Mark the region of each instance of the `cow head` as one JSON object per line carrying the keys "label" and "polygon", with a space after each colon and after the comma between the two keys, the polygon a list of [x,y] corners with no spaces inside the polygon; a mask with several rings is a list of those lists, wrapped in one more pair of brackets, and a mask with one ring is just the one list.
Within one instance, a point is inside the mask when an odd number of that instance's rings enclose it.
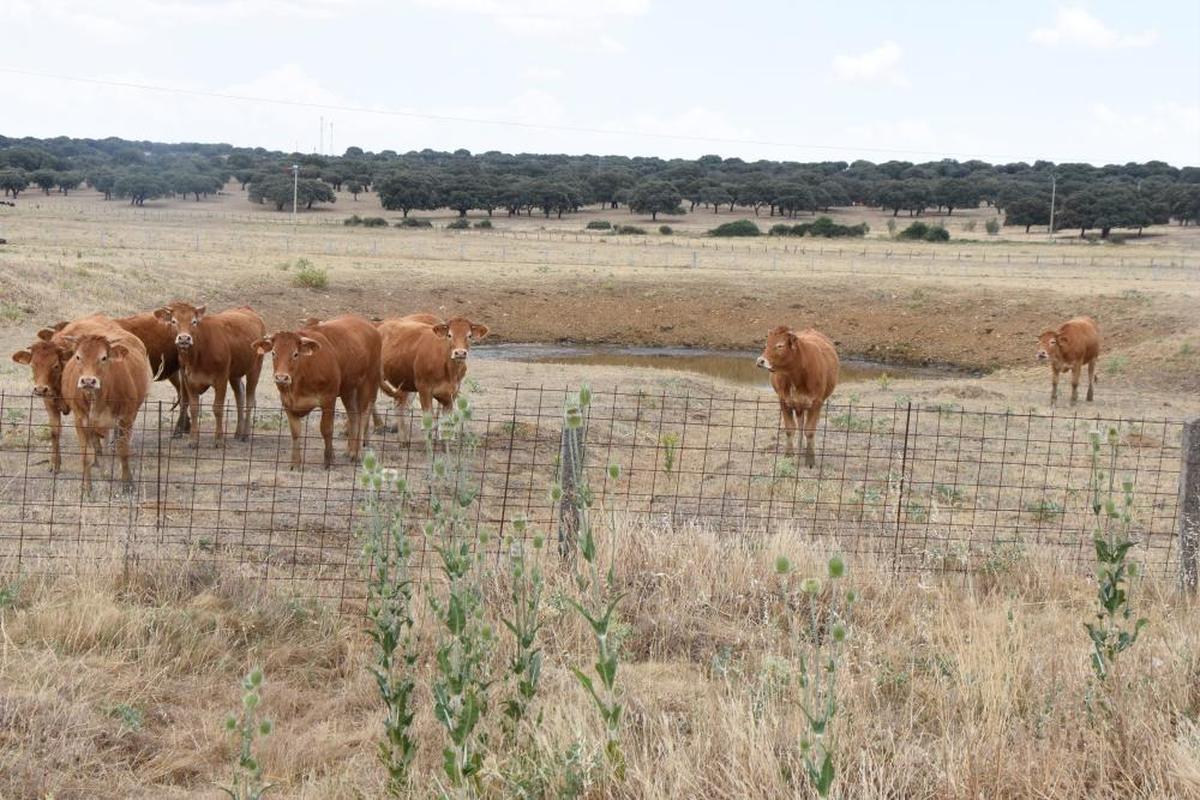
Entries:
{"label": "cow head", "polygon": [[124,344],[113,342],[101,335],[89,335],[81,337],[63,337],[63,346],[71,350],[70,357],[76,362],[78,374],[76,387],[87,392],[96,392],[100,390],[112,365],[122,362],[130,354]]}
{"label": "cow head", "polygon": [[1059,355],[1059,335],[1057,331],[1049,330],[1040,334],[1037,340],[1038,344],[1036,355],[1037,361],[1045,361]]}
{"label": "cow head", "polygon": [[768,332],[766,343],[763,351],[756,361],[757,366],[772,372],[788,363],[798,348],[798,340],[795,332],[786,326],[779,326]]}
{"label": "cow head", "polygon": [[175,345],[182,351],[191,348],[195,343],[195,334],[203,319],[206,309],[205,305],[196,306],[186,303],[177,301],[154,311],[155,317],[171,326],[175,333]]}
{"label": "cow head", "polygon": [[270,352],[273,356],[274,381],[278,388],[287,388],[292,385],[294,372],[301,359],[310,356],[319,350],[322,345],[318,341],[295,332],[277,332],[271,336],[257,341],[254,345],[255,351],[263,356]]}
{"label": "cow head", "polygon": [[455,361],[465,361],[468,355],[470,344],[481,340],[486,337],[490,329],[485,325],[473,323],[463,317],[455,317],[448,322],[436,324],[432,329],[434,335],[447,339],[449,343],[450,358]]}
{"label": "cow head", "polygon": [[63,364],[70,355],[69,351],[53,340],[53,329],[44,329],[39,332],[39,340],[22,350],[12,353],[12,360],[17,363],[30,366],[32,374],[32,394],[39,397],[53,397],[61,394],[61,381]]}

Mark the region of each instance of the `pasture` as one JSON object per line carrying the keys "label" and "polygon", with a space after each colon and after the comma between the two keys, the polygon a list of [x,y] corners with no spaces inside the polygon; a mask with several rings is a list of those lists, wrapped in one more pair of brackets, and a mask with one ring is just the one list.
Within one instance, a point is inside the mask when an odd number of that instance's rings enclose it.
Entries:
{"label": "pasture", "polygon": [[[348,310],[380,318],[424,310],[485,322],[493,333],[473,350],[464,392],[474,408],[476,523],[494,531],[493,552],[521,518],[553,537],[557,510],[547,493],[559,470],[562,408],[569,390],[587,382],[597,398],[585,439],[589,470],[620,463],[622,478],[598,487],[613,516],[628,719],[626,782],[601,777],[598,731],[566,666],[587,661],[587,632],[561,603],[571,583],[548,557],[547,684],[538,755],[501,749],[486,765],[498,796],[515,796],[514,781],[557,795],[629,797],[777,797],[800,791],[779,776],[796,769],[802,717],[792,695],[786,620],[794,603],[771,572],[778,551],[815,570],[832,551],[845,553],[864,597],[843,699],[841,797],[1200,796],[1200,670],[1194,609],[1169,591],[1180,563],[1175,538],[1182,422],[1200,413],[1200,230],[1157,226],[1122,244],[1088,244],[1069,234],[982,233],[989,208],[954,213],[949,244],[901,243],[886,236],[886,215],[844,208],[834,218],[872,225],[866,240],[711,239],[702,232],[738,214],[701,212],[666,221],[676,233],[621,237],[583,230],[590,219],[626,220],[624,208],[557,218],[494,216],[494,230],[444,231],[453,215],[435,216],[433,230],[344,227],[343,217],[378,211],[371,195],[291,218],[248,203],[235,184],[209,202],[161,201],[141,210],[91,195],[30,197],[0,219],[0,350],[23,348],[41,326],[100,310],[115,316],[153,308],[173,299],[255,307],[274,331]],[[211,448],[209,412],[198,452],[171,438],[171,387],[156,383],[134,434],[135,491],[122,495],[103,477],[94,495],[80,497],[74,432],[64,431],[63,473],[48,474],[41,401],[28,396],[27,371],[5,358],[0,373],[0,554],[12,579],[0,676],[11,694],[2,711],[19,735],[0,740],[0,796],[204,796],[229,754],[218,723],[245,663],[264,663],[277,726],[263,759],[286,797],[374,796],[381,788],[372,745],[378,713],[357,614],[362,602],[358,467],[345,461],[321,470],[314,417],[306,427],[306,468],[287,472],[289,437],[271,381],[260,383],[252,441]],[[487,344],[578,343],[755,351],[778,323],[823,329],[846,356],[879,362],[871,373],[838,386],[818,431],[815,471],[783,458],[772,391],[682,369],[545,363],[487,355]],[[1139,609],[1152,623],[1132,658],[1119,721],[1095,725],[1086,706],[1090,559],[1089,432],[1113,427],[1119,443],[1118,471],[1135,479]],[[1048,368],[1033,361],[1036,334],[1080,312],[1098,318],[1104,339],[1095,404],[1049,407]],[[371,445],[383,463],[419,484],[428,466],[415,415]],[[432,746],[416,762],[426,780],[438,770]],[[416,722],[426,739],[437,739],[427,705]],[[420,549],[418,567],[433,569],[433,550]],[[890,378],[887,367],[931,367]],[[497,576],[488,596],[507,591]]]}

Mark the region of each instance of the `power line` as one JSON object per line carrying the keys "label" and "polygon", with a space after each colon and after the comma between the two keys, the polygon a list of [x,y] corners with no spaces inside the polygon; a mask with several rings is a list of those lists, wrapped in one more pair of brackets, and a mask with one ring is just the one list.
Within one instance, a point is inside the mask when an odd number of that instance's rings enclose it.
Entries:
{"label": "power line", "polygon": [[47,73],[12,68],[0,67],[0,73],[86,84],[216,99],[304,108],[407,118],[434,121],[488,125],[520,129],[552,131],[732,145],[753,145],[787,149],[861,153],[877,153],[897,155],[919,155],[940,158],[990,159],[997,160],[1030,160],[1026,157],[992,153],[970,153],[893,148],[800,143],[794,142],[653,132],[538,123],[436,114],[432,113],[251,96],[205,90],[180,88],[132,82]]}

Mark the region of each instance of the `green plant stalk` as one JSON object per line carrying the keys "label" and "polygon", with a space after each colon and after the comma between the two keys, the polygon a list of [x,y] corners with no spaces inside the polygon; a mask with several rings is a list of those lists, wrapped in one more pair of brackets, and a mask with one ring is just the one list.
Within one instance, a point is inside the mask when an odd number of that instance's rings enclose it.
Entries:
{"label": "green plant stalk", "polygon": [[242,708],[239,716],[229,716],[225,722],[225,728],[236,735],[239,742],[238,759],[234,766],[231,785],[218,787],[233,800],[260,800],[273,785],[262,781],[262,765],[254,755],[253,746],[256,738],[268,736],[273,728],[272,723],[258,714],[261,701],[261,690],[264,680],[262,668],[255,667],[241,680],[242,696]]}
{"label": "green plant stalk", "polygon": [[[542,651],[538,643],[538,635],[541,628],[540,610],[544,581],[537,559],[545,538],[536,533],[533,537],[534,556],[531,561],[527,555],[523,538],[510,543],[508,561],[512,607],[511,617],[501,620],[514,639],[514,653],[510,661],[510,678],[515,685],[511,696],[504,705],[510,739],[515,742],[520,735],[522,727],[528,721],[537,694],[542,668]],[[518,536],[522,536],[526,528],[525,520],[521,519],[513,523]],[[541,723],[540,711],[533,724]]]}

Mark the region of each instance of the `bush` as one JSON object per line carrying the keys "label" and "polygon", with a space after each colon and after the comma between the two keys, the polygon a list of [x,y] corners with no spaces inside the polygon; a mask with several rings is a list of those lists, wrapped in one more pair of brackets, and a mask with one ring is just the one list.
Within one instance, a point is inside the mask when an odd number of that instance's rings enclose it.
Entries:
{"label": "bush", "polygon": [[463,230],[471,228],[471,223],[465,218],[459,218],[446,225],[446,229],[451,230]]}
{"label": "bush", "polygon": [[476,229],[480,229],[489,230],[493,228],[493,223],[489,219],[485,219],[475,223],[474,226]]}
{"label": "bush", "polygon": [[616,234],[623,235],[645,235],[646,233],[645,229],[636,226],[628,225],[619,225],[614,230]]}
{"label": "bush", "polygon": [[770,236],[788,236],[792,235],[792,226],[782,223],[772,225],[768,232]]}
{"label": "bush", "polygon": [[926,242],[945,242],[950,240],[950,232],[945,228],[941,224],[929,227],[923,238]]}
{"label": "bush", "polygon": [[929,230],[929,226],[922,222],[918,221],[911,224],[898,234],[897,238],[907,240],[920,240],[924,239]]}
{"label": "bush", "polygon": [[990,235],[995,235],[999,233],[1001,225],[997,219],[993,218],[985,221],[985,230]]}
{"label": "bush", "polygon": [[586,226],[586,230],[611,230],[613,227],[609,221],[605,220],[594,220],[588,222]]}
{"label": "bush", "polygon": [[686,208],[681,205],[677,206],[668,213],[672,216],[683,216],[688,213]]}
{"label": "bush", "polygon": [[404,218],[396,223],[395,227],[412,228],[432,228],[432,224],[429,220],[420,218]]}
{"label": "bush", "polygon": [[343,224],[347,226],[357,226],[363,224],[363,220],[356,214],[354,214],[349,217],[345,219]]}
{"label": "bush", "polygon": [[661,235],[673,235],[673,229],[668,225],[661,225],[658,230]]}
{"label": "bush", "polygon": [[325,269],[316,266],[306,259],[297,260],[297,269],[292,282],[294,286],[302,288],[321,289],[326,288],[328,284],[328,275]]}
{"label": "bush", "polygon": [[709,232],[711,236],[726,237],[736,237],[759,236],[762,232],[754,222],[746,219],[725,223],[713,229]]}
{"label": "bush", "polygon": [[818,236],[826,238],[857,237],[863,237],[869,230],[869,226],[865,223],[849,226],[837,224],[827,217],[820,217],[810,223],[800,223],[789,225],[780,223],[771,227],[769,234],[775,236]]}
{"label": "bush", "polygon": [[362,219],[362,225],[369,228],[384,227],[388,227],[388,222],[383,217],[374,217],[372,218],[366,218]]}

